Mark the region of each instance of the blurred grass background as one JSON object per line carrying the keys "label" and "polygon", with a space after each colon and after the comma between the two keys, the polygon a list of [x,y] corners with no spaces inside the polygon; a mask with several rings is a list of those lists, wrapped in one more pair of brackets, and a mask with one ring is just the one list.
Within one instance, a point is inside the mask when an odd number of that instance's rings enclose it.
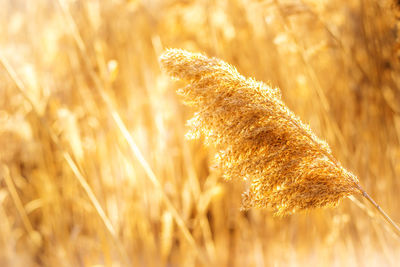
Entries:
{"label": "blurred grass background", "polygon": [[223,181],[219,174],[208,171],[212,150],[197,142],[185,140],[185,122],[193,113],[181,104],[175,92],[181,85],[160,72],[158,57],[165,48],[173,47],[202,52],[221,58],[236,66],[241,73],[280,87],[285,101],[316,133],[330,144],[335,156],[360,178],[361,184],[396,221],[400,222],[400,86],[396,2],[365,0],[334,1],[330,0],[231,0],[149,0],[135,1],[113,0],[0,0],[0,266],[397,266],[400,259],[400,242],[384,226],[380,218],[345,199],[336,209],[317,210],[277,219],[267,210],[239,211],[244,184]]}

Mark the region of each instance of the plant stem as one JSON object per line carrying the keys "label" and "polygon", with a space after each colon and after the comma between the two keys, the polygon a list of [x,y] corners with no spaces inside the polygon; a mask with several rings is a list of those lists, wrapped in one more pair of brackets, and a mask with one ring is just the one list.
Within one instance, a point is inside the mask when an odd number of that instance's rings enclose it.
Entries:
{"label": "plant stem", "polygon": [[400,228],[386,213],[368,194],[358,183],[357,186],[359,190],[360,190],[364,198],[368,200],[383,217],[387,223],[389,223],[392,228],[396,234],[400,237]]}

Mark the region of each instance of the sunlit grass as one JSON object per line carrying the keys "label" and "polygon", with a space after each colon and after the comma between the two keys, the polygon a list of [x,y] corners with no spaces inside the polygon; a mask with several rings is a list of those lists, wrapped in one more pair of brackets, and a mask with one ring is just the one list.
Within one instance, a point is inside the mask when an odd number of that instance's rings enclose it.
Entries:
{"label": "sunlit grass", "polygon": [[334,154],[346,168],[355,173],[364,187],[396,221],[400,221],[399,203],[400,151],[400,98],[395,19],[390,3],[383,1],[213,1],[46,1],[0,0],[0,229],[0,266],[331,266],[396,266],[400,253],[399,241],[383,225],[380,218],[349,201],[343,201],[337,209],[317,210],[277,219],[270,210],[240,211],[241,195],[247,184],[224,181],[218,172],[210,171],[214,147],[202,147],[201,142],[184,139],[188,129],[184,124],[193,114],[181,104],[174,91],[185,84],[173,83],[161,72],[158,58],[165,48],[176,47],[216,56],[236,66],[242,74],[280,86],[285,103],[331,145]]}

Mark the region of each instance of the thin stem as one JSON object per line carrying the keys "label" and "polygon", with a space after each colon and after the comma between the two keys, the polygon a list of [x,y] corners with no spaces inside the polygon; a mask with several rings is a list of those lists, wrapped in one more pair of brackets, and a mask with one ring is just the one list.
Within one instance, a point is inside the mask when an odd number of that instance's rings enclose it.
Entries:
{"label": "thin stem", "polygon": [[361,192],[364,198],[368,200],[383,217],[387,223],[391,226],[395,233],[400,237],[400,228],[387,214],[368,194],[359,184],[356,184],[356,185]]}

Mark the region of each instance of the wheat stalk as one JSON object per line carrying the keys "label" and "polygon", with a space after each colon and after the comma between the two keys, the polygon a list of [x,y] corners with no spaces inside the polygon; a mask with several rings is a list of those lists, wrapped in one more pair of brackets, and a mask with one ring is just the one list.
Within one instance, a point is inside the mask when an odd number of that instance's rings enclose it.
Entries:
{"label": "wheat stalk", "polygon": [[196,108],[197,112],[189,122],[191,129],[188,136],[193,138],[203,135],[207,144],[217,147],[216,164],[222,171],[226,179],[243,178],[250,182],[249,190],[243,196],[243,208],[259,207],[271,207],[277,215],[286,215],[298,211],[319,207],[336,206],[343,197],[360,194],[370,201],[399,234],[400,229],[380,208],[361,187],[356,176],[344,169],[334,157],[328,145],[314,135],[308,126],[304,124],[287,107],[281,99],[280,90],[241,75],[234,67],[217,58],[211,58],[199,53],[193,53],[178,49],[169,49],[160,57],[161,65],[170,76],[190,82],[188,86],[178,91],[185,103]]}

